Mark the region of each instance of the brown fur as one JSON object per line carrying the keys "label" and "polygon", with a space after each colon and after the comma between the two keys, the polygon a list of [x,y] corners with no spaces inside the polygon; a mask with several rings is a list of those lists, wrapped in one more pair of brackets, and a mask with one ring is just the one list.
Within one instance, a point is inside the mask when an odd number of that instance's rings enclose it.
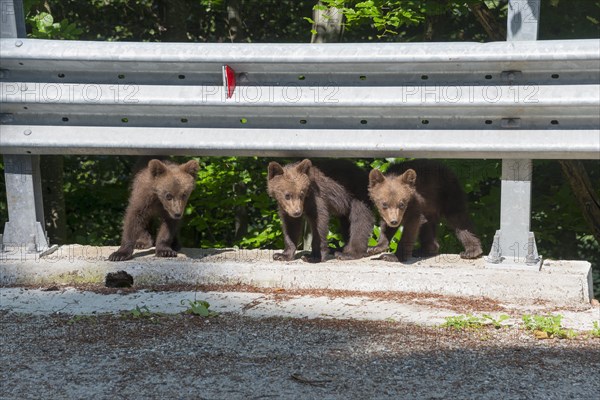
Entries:
{"label": "brown fur", "polygon": [[193,160],[181,165],[169,162],[164,162],[154,159],[149,161],[147,167],[143,169],[135,176],[129,201],[124,220],[122,240],[120,248],[109,256],[110,261],[123,261],[131,258],[134,248],[142,249],[152,247],[153,243],[151,235],[148,230],[151,220],[155,217],[159,217],[160,225],[156,238],[155,253],[157,257],[176,257],[180,247],[177,236],[179,222],[184,212],[188,198],[195,186],[195,181],[199,166],[197,161]]}
{"label": "brown fur", "polygon": [[481,243],[474,233],[473,225],[468,214],[466,196],[455,174],[442,164],[428,160],[416,160],[391,166],[384,176],[379,170],[372,170],[369,176],[369,193],[381,216],[380,237],[377,246],[369,248],[369,254],[377,254],[388,250],[389,242],[396,232],[399,226],[403,225],[403,233],[395,254],[382,255],[382,259],[390,261],[404,261],[411,257],[414,245],[418,236],[420,241],[422,256],[438,254],[439,246],[436,237],[436,229],[442,216],[453,229],[466,250],[460,254],[462,258],[478,258],[482,253]]}
{"label": "brown fur", "polygon": [[312,262],[324,262],[328,253],[327,235],[331,216],[339,217],[341,224],[343,238],[346,244],[341,252],[336,253],[337,259],[355,259],[365,256],[374,221],[367,192],[368,174],[348,160],[321,160],[314,163],[307,159],[300,162],[284,166],[272,161],[268,167],[268,194],[277,201],[284,235],[284,251],[273,255],[274,260],[293,260],[302,231],[302,216],[306,217],[312,232],[312,253],[306,260]]}

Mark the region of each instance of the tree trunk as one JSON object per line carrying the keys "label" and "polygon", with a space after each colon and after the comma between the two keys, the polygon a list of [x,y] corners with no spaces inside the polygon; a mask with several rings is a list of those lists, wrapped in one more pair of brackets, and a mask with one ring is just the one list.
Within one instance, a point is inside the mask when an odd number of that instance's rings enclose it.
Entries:
{"label": "tree trunk", "polygon": [[[338,42],[341,40],[343,33],[343,13],[338,9],[333,7],[325,10],[313,10],[313,19],[314,21],[313,30],[317,32],[312,34],[311,43],[333,43]],[[303,228],[303,250],[307,251],[311,251],[312,233],[305,220]],[[320,1],[317,4],[322,5]]]}
{"label": "tree trunk", "polygon": [[40,157],[40,165],[42,184],[42,190],[43,204],[45,216],[45,227],[48,237],[49,243],[54,244],[65,244],[67,234],[65,201],[63,179],[63,169],[64,163],[63,156],[53,156],[48,155]]}
{"label": "tree trunk", "polygon": [[163,41],[170,42],[184,42],[188,41],[187,32],[187,19],[189,12],[185,0],[162,0],[162,4],[164,24],[166,30],[163,35]]}
{"label": "tree trunk", "polygon": [[[241,0],[226,0],[226,13],[225,25],[227,32],[227,38],[231,43],[245,41],[246,35],[243,29],[243,23],[241,11]],[[234,221],[235,229],[233,241],[236,242],[240,241],[248,232],[249,222],[249,216],[247,207],[244,203],[235,207],[234,212]],[[233,185],[234,196],[244,196],[247,191],[247,186],[242,182],[238,182]]]}
{"label": "tree trunk", "polygon": [[[239,205],[235,207],[235,226],[234,241],[237,242],[243,238],[248,232],[249,220],[248,211],[245,205]],[[242,182],[234,184],[234,192],[236,196],[242,196],[246,194],[247,190],[247,186]]]}
{"label": "tree trunk", "polygon": [[241,0],[227,0],[226,5],[227,15],[226,19],[227,33],[228,39],[232,42],[241,42],[245,40],[246,36],[242,26],[242,21],[240,9],[241,9]]}
{"label": "tree trunk", "polygon": [[468,5],[471,11],[491,39],[495,41],[506,41],[506,26],[498,22],[495,17],[491,11],[484,2],[480,2],[482,3]]}
{"label": "tree trunk", "polygon": [[435,32],[434,28],[437,24],[439,20],[439,16],[435,15],[436,16],[427,16],[425,20],[425,26],[424,33],[423,37],[424,41],[428,42],[433,41]]}
{"label": "tree trunk", "polygon": [[317,32],[312,34],[311,43],[321,43],[338,42],[341,40],[343,33],[343,26],[342,22],[343,18],[343,13],[338,9],[333,7],[326,10],[313,10],[313,19],[314,21],[313,30]]}
{"label": "tree trunk", "polygon": [[564,175],[565,175],[578,202],[583,216],[586,222],[592,230],[592,233],[598,243],[600,243],[600,200],[594,190],[590,179],[582,162],[574,160],[559,161]]}

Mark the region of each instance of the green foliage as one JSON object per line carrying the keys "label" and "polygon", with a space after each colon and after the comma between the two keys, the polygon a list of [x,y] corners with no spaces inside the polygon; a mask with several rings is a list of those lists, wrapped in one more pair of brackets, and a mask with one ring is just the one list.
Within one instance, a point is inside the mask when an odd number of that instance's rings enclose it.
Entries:
{"label": "green foliage", "polygon": [[488,325],[493,327],[496,329],[500,329],[504,326],[501,324],[510,318],[508,315],[500,315],[497,319],[488,314],[483,314],[481,317],[468,314],[466,315],[461,315],[446,317],[444,323],[439,326],[443,328],[450,328],[459,331],[471,329],[478,329]]}
{"label": "green foliage", "polygon": [[118,245],[120,241],[122,222],[122,218],[127,205],[129,188],[132,177],[132,170],[136,157],[86,156],[66,156],[64,160],[64,187],[68,232],[68,242],[95,245]]}
{"label": "green foliage", "polygon": [[445,328],[450,328],[459,331],[470,329],[477,329],[483,327],[483,319],[479,317],[469,314],[465,315],[461,315],[453,316],[446,317],[444,323],[439,326]]}
{"label": "green foliage", "polygon": [[31,36],[36,38],[45,39],[77,39],[83,31],[74,23],[69,23],[67,19],[64,19],[59,22],[54,22],[54,19],[51,14],[45,12],[41,12],[27,18],[27,22],[32,26],[32,31]]}
{"label": "green foliage", "polygon": [[133,318],[137,318],[148,317],[152,315],[152,313],[147,306],[136,306],[136,308],[132,310],[129,311],[129,313]]}
{"label": "green foliage", "polygon": [[190,198],[186,212],[190,216],[186,226],[182,232],[182,237],[194,238],[193,242],[186,244],[198,247],[230,247],[234,245],[253,248],[262,247],[282,247],[282,236],[276,210],[275,202],[270,199],[266,191],[266,178],[268,159],[253,157],[244,158],[240,157],[205,157],[199,159],[200,169],[198,174],[197,187]]}
{"label": "green foliage", "polygon": [[522,318],[526,329],[533,332],[538,339],[557,338],[573,338],[578,335],[572,330],[567,330],[562,327],[562,320],[563,316],[559,314],[557,315],[550,315],[542,316],[525,314]]}
{"label": "green foliage", "polygon": [[158,318],[164,315],[162,313],[152,312],[146,305],[140,307],[139,305],[133,309],[122,314],[123,317],[125,318],[142,319],[150,321],[153,323],[158,323]]}
{"label": "green foliage", "polygon": [[504,314],[499,316],[498,318],[495,318],[487,314],[483,314],[482,316],[485,322],[492,325],[495,329],[500,329],[503,327],[502,323],[510,318],[509,316]]}
{"label": "green foliage", "polygon": [[[403,0],[373,1],[375,0],[359,1],[331,0],[324,0],[322,5],[316,5],[314,9],[326,9],[332,7],[338,8],[344,15],[347,26],[355,26],[367,21],[372,22],[375,28],[383,33],[383,35],[390,34],[398,35],[397,31],[399,27],[404,26],[416,25],[424,21],[425,17],[425,8],[421,7],[421,1]],[[435,9],[440,8],[436,4],[432,2]]]}
{"label": "green foliage", "polygon": [[[470,6],[482,3],[481,0],[453,1],[415,0],[321,0],[322,5],[315,5],[314,9],[326,9],[330,7],[336,7],[344,14],[347,37],[352,41],[357,41],[355,35],[367,35],[366,39],[371,39],[375,36],[380,40],[398,40],[419,41],[425,39],[425,31],[428,31],[428,39],[440,41],[451,40],[465,40],[484,41],[489,39],[471,11]],[[584,0],[566,1],[541,1],[541,19],[539,33],[540,39],[566,39],[599,38],[599,28],[600,2]],[[502,24],[507,20],[508,0],[488,0],[483,2],[493,17]],[[374,29],[374,33],[368,34],[370,28]]]}
{"label": "green foliage", "polygon": [[[80,39],[84,40],[133,41],[174,41],[221,42],[230,41],[228,29],[225,22],[227,18],[227,3],[222,0],[202,0],[186,2],[179,15],[168,15],[176,20],[177,29],[170,25],[167,16],[169,2],[153,0],[48,0],[44,1],[33,1],[29,9],[52,14],[55,21],[60,20],[76,21],[77,25],[82,31]],[[313,1],[282,0],[253,0],[239,2],[239,13],[243,18],[242,33],[237,41],[258,42],[310,42],[310,34],[305,28],[305,22],[300,16],[310,16]],[[181,31],[182,26],[184,34],[180,37],[173,37],[175,30]]]}
{"label": "green foliage", "polygon": [[[425,31],[424,26],[428,24],[436,40],[484,40],[480,27],[470,11],[469,5],[480,1],[476,0],[439,2],[432,0],[370,0],[364,1],[324,0],[322,5],[317,5],[314,9],[321,9],[329,7],[336,7],[344,14],[347,31],[346,36],[353,38],[348,41],[357,41],[356,35],[361,35],[365,39],[370,40],[374,39],[392,41],[418,41],[423,40]],[[492,5],[493,12],[501,19],[506,12]]]}
{"label": "green foliage", "polygon": [[201,300],[193,300],[195,301],[187,300],[181,300],[181,305],[186,305],[187,301],[188,308],[183,313],[190,314],[202,317],[213,317],[218,316],[218,313],[209,309],[210,305],[208,302]]}
{"label": "green foliage", "polygon": [[[594,291],[596,296],[600,296],[600,246],[591,233],[591,229],[582,216],[579,204],[562,172],[559,164],[554,161],[540,160],[534,162],[532,186],[532,209],[531,230],[535,232],[538,249],[545,258],[560,259],[583,259],[588,261],[593,265]],[[593,161],[582,161],[592,182],[600,182],[600,163]],[[600,197],[600,186],[595,184],[596,195]]]}
{"label": "green foliage", "polygon": [[599,22],[600,8],[600,1],[578,0],[554,0],[552,1],[542,1],[540,13],[539,39],[543,40],[558,39],[573,39],[594,38],[596,39],[600,37],[600,26]]}
{"label": "green foliage", "polygon": [[49,2],[36,0],[26,0],[24,3],[24,8],[26,15],[25,19],[30,29],[29,36],[40,39],[61,39],[74,40],[79,39],[83,31],[76,22],[71,22],[66,18],[59,19],[54,17],[51,12],[51,8]]}
{"label": "green foliage", "polygon": [[596,338],[600,338],[600,324],[598,321],[594,321],[593,324],[593,328],[590,332],[591,335]]}

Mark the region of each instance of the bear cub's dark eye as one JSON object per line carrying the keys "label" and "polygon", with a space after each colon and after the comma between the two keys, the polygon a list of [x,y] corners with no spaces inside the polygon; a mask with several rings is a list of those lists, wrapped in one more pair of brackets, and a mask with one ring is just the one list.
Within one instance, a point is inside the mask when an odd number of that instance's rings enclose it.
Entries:
{"label": "bear cub's dark eye", "polygon": [[285,197],[285,200],[289,200],[291,199],[291,195],[288,193],[286,193],[284,197]]}
{"label": "bear cub's dark eye", "polygon": [[169,193],[167,194],[166,194],[165,198],[170,201],[171,200],[173,199],[173,195]]}
{"label": "bear cub's dark eye", "polygon": [[405,203],[403,202],[402,201],[399,205],[400,210],[401,209],[405,209],[406,207]]}
{"label": "bear cub's dark eye", "polygon": [[382,207],[384,210],[388,208],[388,203],[384,202],[383,204],[382,202]]}

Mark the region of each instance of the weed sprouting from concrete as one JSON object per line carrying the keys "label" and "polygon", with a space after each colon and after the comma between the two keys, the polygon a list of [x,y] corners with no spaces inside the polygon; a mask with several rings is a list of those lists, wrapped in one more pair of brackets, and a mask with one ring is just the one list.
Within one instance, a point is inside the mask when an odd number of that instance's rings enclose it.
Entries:
{"label": "weed sprouting from concrete", "polygon": [[481,317],[469,314],[466,315],[461,315],[446,317],[444,323],[439,326],[443,328],[451,328],[456,330],[477,329],[487,326],[491,326],[496,329],[500,329],[506,325],[502,324],[511,317],[504,314],[499,316],[497,319],[488,314],[483,314]]}
{"label": "weed sprouting from concrete", "polygon": [[218,315],[218,313],[209,309],[210,305],[208,302],[201,300],[181,300],[181,305],[186,305],[186,301],[188,308],[183,313],[204,317],[214,317]]}
{"label": "weed sprouting from concrete", "polygon": [[510,318],[508,315],[504,314],[500,315],[498,318],[494,318],[491,316],[487,314],[483,314],[482,316],[486,324],[490,324],[496,329],[500,329],[505,326],[501,324],[506,321]]}
{"label": "weed sprouting from concrete", "polygon": [[526,329],[533,332],[534,336],[539,339],[560,338],[564,338],[571,339],[576,337],[577,333],[571,329],[564,329],[562,326],[562,320],[563,316],[559,314],[555,315],[547,315],[543,316],[537,315],[531,315],[525,314],[522,318]]}
{"label": "weed sprouting from concrete", "polygon": [[594,321],[593,324],[593,328],[590,332],[591,336],[596,338],[600,338],[600,322],[598,321]]}
{"label": "weed sprouting from concrete", "polygon": [[451,328],[460,331],[468,329],[478,329],[483,327],[483,319],[479,317],[473,315],[467,314],[466,316],[464,315],[450,316],[445,318],[445,322],[439,326],[445,328]]}
{"label": "weed sprouting from concrete", "polygon": [[157,323],[159,317],[164,315],[161,313],[151,311],[146,305],[141,306],[137,305],[134,309],[122,313],[122,317],[127,318],[140,319],[144,319],[149,320],[154,323]]}

